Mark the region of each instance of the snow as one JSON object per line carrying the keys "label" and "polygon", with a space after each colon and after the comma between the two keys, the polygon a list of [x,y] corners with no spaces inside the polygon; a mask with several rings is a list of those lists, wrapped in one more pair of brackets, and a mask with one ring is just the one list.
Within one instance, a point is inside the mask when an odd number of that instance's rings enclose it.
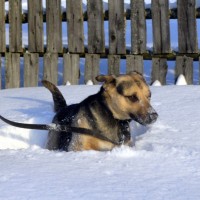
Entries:
{"label": "snow", "polygon": [[[47,200],[64,199],[107,199],[112,200],[116,199],[159,200],[184,200],[188,199],[199,200],[200,198],[199,184],[200,180],[200,140],[199,129],[200,107],[200,86],[170,86],[152,87],[152,104],[158,113],[159,117],[158,121],[150,126],[145,127],[133,122],[131,123],[132,137],[135,138],[135,146],[132,148],[122,146],[111,151],[107,152],[86,151],[80,152],[69,152],[49,151],[44,148],[47,135],[47,131],[28,130],[12,127],[0,121],[0,197],[1,200],[38,200],[43,199]],[[51,94],[43,87],[31,88],[9,89],[0,91],[0,114],[9,119],[20,122],[31,123],[50,123],[54,114]],[[59,86],[59,88],[66,98],[68,104],[79,102],[89,95],[95,93],[99,90],[99,86],[90,85],[84,86],[71,86]]]}
{"label": "snow", "polygon": [[88,80],[86,84],[87,85],[93,85],[93,82],[90,80]]}
{"label": "snow", "polygon": [[176,85],[187,85],[186,79],[185,78],[183,74],[180,74],[176,82]]}
{"label": "snow", "polygon": [[162,86],[162,85],[159,80],[157,80],[153,82],[152,86]]}

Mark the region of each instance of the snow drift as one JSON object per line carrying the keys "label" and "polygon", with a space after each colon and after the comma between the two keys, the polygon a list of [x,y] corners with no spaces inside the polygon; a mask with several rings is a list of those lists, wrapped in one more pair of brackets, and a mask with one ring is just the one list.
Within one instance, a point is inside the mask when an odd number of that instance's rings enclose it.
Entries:
{"label": "snow drift", "polygon": [[[117,148],[110,152],[98,152],[94,151],[74,152],[59,152],[49,151],[44,148],[46,140],[47,132],[21,129],[10,126],[0,121],[0,158],[1,162],[0,179],[0,199],[5,200],[46,199],[44,200],[59,199],[125,199],[176,200],[184,200],[189,199],[196,200],[200,199],[199,185],[200,179],[200,133],[199,129],[200,109],[200,86],[164,86],[160,87],[151,87],[152,93],[152,104],[158,113],[159,117],[157,122],[151,126],[145,127],[133,122],[131,123],[132,135],[135,139],[135,148],[123,147]],[[43,87],[33,88],[10,89],[0,91],[0,114],[14,121],[30,123],[50,123],[53,116],[53,105],[50,93]],[[68,104],[80,102],[84,98],[89,95],[98,91],[99,86],[59,86],[60,89],[66,98]]]}

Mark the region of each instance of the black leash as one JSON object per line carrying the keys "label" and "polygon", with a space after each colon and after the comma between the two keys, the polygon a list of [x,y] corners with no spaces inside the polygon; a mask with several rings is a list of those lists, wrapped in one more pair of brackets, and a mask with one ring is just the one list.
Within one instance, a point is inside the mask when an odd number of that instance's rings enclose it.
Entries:
{"label": "black leash", "polygon": [[101,134],[101,132],[97,130],[94,131],[90,129],[77,127],[71,127],[65,125],[53,124],[55,123],[49,124],[30,124],[22,123],[11,121],[7,119],[0,115],[0,119],[6,123],[13,126],[20,128],[30,129],[39,130],[53,130],[59,132],[59,131],[68,132],[72,132],[74,133],[87,135],[92,136],[97,138],[111,143],[115,145],[121,145],[123,142],[123,140],[118,142],[116,142],[112,140]]}

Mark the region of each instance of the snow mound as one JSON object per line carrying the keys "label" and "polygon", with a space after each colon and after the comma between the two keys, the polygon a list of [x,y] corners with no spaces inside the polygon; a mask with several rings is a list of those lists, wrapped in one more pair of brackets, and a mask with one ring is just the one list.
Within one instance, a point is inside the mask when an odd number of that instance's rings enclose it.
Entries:
{"label": "snow mound", "polygon": [[162,86],[162,85],[159,80],[157,80],[153,82],[152,86]]}
{"label": "snow mound", "polygon": [[187,83],[184,75],[182,74],[180,75],[179,76],[176,82],[176,85],[187,85]]}

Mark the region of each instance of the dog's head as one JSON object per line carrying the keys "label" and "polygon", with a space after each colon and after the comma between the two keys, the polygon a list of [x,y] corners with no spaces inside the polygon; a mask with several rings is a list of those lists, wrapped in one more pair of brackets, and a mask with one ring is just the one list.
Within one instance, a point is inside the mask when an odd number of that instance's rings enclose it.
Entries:
{"label": "dog's head", "polygon": [[111,75],[101,75],[96,77],[96,80],[100,82],[104,82],[102,86],[103,90],[103,94],[106,100],[107,104],[113,115],[116,119],[123,120],[134,120],[143,125],[151,124],[156,121],[158,115],[151,105],[150,103],[151,93],[147,84],[144,79],[142,75],[136,72],[131,72],[131,73],[124,75],[115,76]]}

